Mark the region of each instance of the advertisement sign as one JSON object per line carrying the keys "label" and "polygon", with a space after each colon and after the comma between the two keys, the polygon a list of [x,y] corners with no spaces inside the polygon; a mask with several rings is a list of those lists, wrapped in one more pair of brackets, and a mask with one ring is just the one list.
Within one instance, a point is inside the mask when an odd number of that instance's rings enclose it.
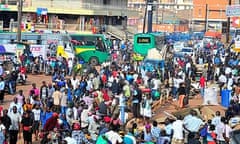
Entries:
{"label": "advertisement sign", "polygon": [[10,9],[7,4],[0,4],[0,11],[5,11],[10,10]]}
{"label": "advertisement sign", "polygon": [[240,26],[240,17],[232,17],[232,27],[239,28]]}
{"label": "advertisement sign", "polygon": [[43,58],[47,57],[46,56],[45,46],[43,45],[30,45],[30,50],[32,53],[34,57],[42,55]]}
{"label": "advertisement sign", "polygon": [[240,36],[236,36],[238,37],[234,38],[234,44],[235,42],[233,49],[235,52],[240,52]]}
{"label": "advertisement sign", "polygon": [[46,8],[37,8],[36,12],[38,16],[39,15],[47,15],[48,9]]}
{"label": "advertisement sign", "polygon": [[229,17],[240,16],[240,5],[230,5],[232,6],[227,6],[226,9],[226,16]]}
{"label": "advertisement sign", "polygon": [[16,53],[17,48],[17,44],[3,44],[4,48],[5,48],[6,52],[12,53]]}

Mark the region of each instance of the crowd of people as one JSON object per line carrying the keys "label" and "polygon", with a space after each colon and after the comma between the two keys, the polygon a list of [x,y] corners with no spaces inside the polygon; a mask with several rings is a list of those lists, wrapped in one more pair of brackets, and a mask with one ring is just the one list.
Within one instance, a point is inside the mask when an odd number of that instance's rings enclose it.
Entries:
{"label": "crowd of people", "polygon": [[[75,61],[71,59],[67,60],[60,55],[56,58],[56,62],[53,66],[52,80],[42,82],[41,86],[32,81],[32,88],[28,91],[19,90],[10,104],[8,109],[0,109],[2,113],[0,120],[0,144],[16,144],[23,136],[24,144],[30,144],[34,141],[38,141],[44,144],[57,144],[61,143],[74,144],[118,144],[122,143],[127,144],[134,144],[138,143],[149,144],[153,143],[162,144],[196,144],[200,143],[209,144],[229,144],[231,139],[230,134],[233,128],[228,124],[231,119],[240,113],[239,101],[240,87],[238,76],[239,76],[239,55],[225,48],[219,48],[215,54],[211,49],[207,56],[204,51],[194,59],[190,56],[186,56],[182,59],[176,61],[170,60],[166,61],[166,65],[164,73],[159,73],[157,66],[153,71],[148,71],[146,67],[139,62],[133,62],[129,53],[124,46],[114,46],[114,49],[120,52],[112,52],[115,59],[109,64],[104,64],[97,66],[85,66],[86,70],[80,75],[76,75],[71,71]],[[225,114],[218,111],[212,120],[205,119],[195,110],[191,110],[187,116],[179,115],[174,118],[166,118],[164,122],[160,123],[153,119],[154,113],[152,107],[161,97],[162,89],[166,90],[168,95],[172,97],[173,101],[178,100],[178,108],[182,109],[188,105],[188,101],[190,94],[190,86],[197,78],[196,63],[201,64],[207,63],[206,67],[199,78],[200,93],[203,98],[205,96],[204,89],[211,83],[218,83],[220,90],[227,89],[232,91],[232,100],[230,105]],[[1,95],[3,91],[1,80],[0,85]],[[129,123],[130,118],[135,121]]]}

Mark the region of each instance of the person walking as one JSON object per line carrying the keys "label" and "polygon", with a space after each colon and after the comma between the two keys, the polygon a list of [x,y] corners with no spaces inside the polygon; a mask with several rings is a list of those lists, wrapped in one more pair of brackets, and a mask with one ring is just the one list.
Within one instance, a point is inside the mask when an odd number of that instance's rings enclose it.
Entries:
{"label": "person walking", "polygon": [[32,127],[33,121],[31,117],[30,118],[30,114],[29,112],[25,112],[21,121],[21,125],[22,129],[21,127],[23,134],[24,144],[32,144]]}
{"label": "person walking", "polygon": [[174,122],[173,122],[172,126],[173,132],[172,140],[172,144],[183,144],[184,142],[184,134],[183,136],[184,127],[182,115],[181,117],[180,115],[176,118],[178,119]]}
{"label": "person walking", "polygon": [[[13,111],[9,113],[9,116],[11,120],[11,124],[9,130],[9,135],[10,137],[9,144],[16,144],[18,140],[18,138],[21,139],[21,135],[19,131],[20,129],[21,116],[19,112],[18,114],[17,107],[15,106],[13,106]],[[18,136],[19,133],[19,138]]]}
{"label": "person walking", "polygon": [[199,81],[200,91],[200,93],[203,99],[204,96],[205,88],[206,84],[206,80],[203,74],[202,74]]}
{"label": "person walking", "polygon": [[186,93],[185,84],[183,83],[181,83],[179,88],[178,91],[179,96],[178,105],[179,108],[183,108],[184,106],[184,98],[186,97]]}
{"label": "person walking", "polygon": [[4,93],[5,83],[3,78],[1,76],[0,78],[0,103],[3,103],[4,99]]}

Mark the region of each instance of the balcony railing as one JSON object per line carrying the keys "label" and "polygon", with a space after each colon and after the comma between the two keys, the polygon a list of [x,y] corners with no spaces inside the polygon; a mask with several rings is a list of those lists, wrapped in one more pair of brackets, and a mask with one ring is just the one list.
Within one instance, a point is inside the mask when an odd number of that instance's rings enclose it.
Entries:
{"label": "balcony railing", "polygon": [[[128,9],[126,5],[108,5],[92,3],[88,3],[82,2],[79,0],[78,1],[74,0],[25,0],[23,5],[26,7],[39,7],[50,8],[54,8],[75,9],[79,9],[79,8],[91,10],[104,10],[108,9],[123,10],[123,11]],[[2,0],[2,4],[13,5],[17,5],[17,0],[16,1],[8,0]]]}
{"label": "balcony railing", "polygon": [[[95,26],[91,26],[93,25],[86,24],[82,26],[79,24],[63,24],[59,25],[61,24],[47,23],[49,24],[31,24],[34,25],[34,29],[37,30],[43,30],[56,31],[60,31],[77,32],[83,31],[86,32],[92,32],[92,28],[94,27],[98,28]],[[18,22],[11,22],[10,24],[9,31],[13,32],[17,32]],[[25,31],[29,31],[33,30],[31,25],[30,27],[26,27],[22,30]]]}

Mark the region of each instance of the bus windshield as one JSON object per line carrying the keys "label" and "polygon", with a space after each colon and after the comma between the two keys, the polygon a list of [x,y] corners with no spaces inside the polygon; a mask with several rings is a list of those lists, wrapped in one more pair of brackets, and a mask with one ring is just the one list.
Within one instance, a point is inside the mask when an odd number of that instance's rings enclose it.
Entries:
{"label": "bus windshield", "polygon": [[156,48],[161,51],[162,47],[164,46],[165,38],[163,34],[161,33],[138,33],[140,34],[135,34],[134,37],[134,52],[143,56],[146,56],[148,52],[148,50],[153,49],[151,48]]}

